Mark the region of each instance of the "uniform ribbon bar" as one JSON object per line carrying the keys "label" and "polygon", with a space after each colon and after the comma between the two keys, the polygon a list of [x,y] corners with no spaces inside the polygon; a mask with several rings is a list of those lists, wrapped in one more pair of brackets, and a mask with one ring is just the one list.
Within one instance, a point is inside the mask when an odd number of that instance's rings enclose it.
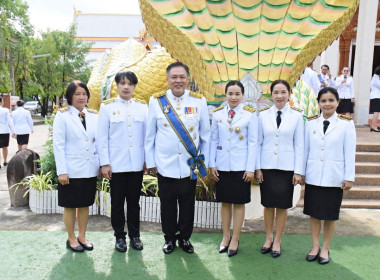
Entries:
{"label": "uniform ribbon bar", "polygon": [[191,179],[197,179],[197,175],[200,173],[203,177],[207,175],[206,169],[204,165],[204,155],[200,154],[198,156],[198,150],[189,133],[176,113],[171,104],[165,95],[158,98],[158,102],[166,118],[175,132],[179,139],[182,143],[186,149],[188,153],[192,156],[187,162],[190,167],[191,171]]}

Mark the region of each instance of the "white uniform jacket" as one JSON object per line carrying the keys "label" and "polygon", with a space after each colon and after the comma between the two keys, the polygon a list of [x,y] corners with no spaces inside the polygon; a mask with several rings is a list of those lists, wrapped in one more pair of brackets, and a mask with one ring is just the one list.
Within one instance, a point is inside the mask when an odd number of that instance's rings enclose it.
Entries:
{"label": "white uniform jacket", "polygon": [[217,108],[213,115],[210,142],[210,148],[209,167],[215,167],[221,171],[247,171],[254,172],[256,164],[258,122],[256,112],[249,107],[245,107],[241,104],[235,109],[236,115],[231,119],[231,125],[228,121],[228,116],[229,106],[225,106],[220,109]]}
{"label": "white uniform jacket", "polygon": [[287,103],[282,110],[281,123],[279,128],[277,128],[276,118],[278,109],[274,105],[269,109],[261,111],[259,116],[258,147],[256,169],[276,169],[289,171],[293,171],[297,174],[303,175],[304,139],[304,128],[303,113],[292,107],[291,108]]}
{"label": "white uniform jacket", "polygon": [[24,107],[19,107],[14,111],[12,113],[12,119],[15,131],[15,134],[22,135],[29,134],[34,131],[33,130],[33,121],[31,117],[31,113],[23,108]]}
{"label": "white uniform jacket", "polygon": [[0,134],[7,134],[11,132],[11,134],[14,134],[14,126],[8,109],[1,106],[0,107]]}
{"label": "white uniform jacket", "polygon": [[[158,98],[155,95],[150,98],[149,107],[149,114],[148,118],[145,145],[146,162],[147,168],[157,167],[159,173],[163,176],[173,178],[185,178],[190,176],[190,168],[186,161],[191,157],[167,120],[158,102]],[[208,166],[210,130],[210,123],[206,99],[198,93],[190,93],[187,89],[179,99],[173,95],[170,89],[165,92],[169,101],[192,138],[196,146],[205,157],[204,165]]]}
{"label": "white uniform jacket", "polygon": [[351,99],[355,98],[354,93],[354,88],[353,79],[351,76],[347,76],[346,82],[344,83],[341,82],[344,80],[344,75],[340,75],[342,76],[337,77],[335,82],[336,84],[336,88],[339,94],[339,98],[342,99]]}
{"label": "white uniform jacket", "polygon": [[55,161],[56,163],[57,175],[68,174],[69,178],[88,178],[97,176],[99,173],[99,162],[95,144],[97,129],[97,123],[98,115],[84,109],[86,125],[86,131],[78,116],[79,112],[74,106],[69,106],[68,110],[62,109],[56,113],[53,125],[53,142]]}
{"label": "white uniform jacket", "polygon": [[121,172],[137,172],[143,170],[144,162],[144,143],[148,111],[148,107],[146,103],[135,99],[125,100],[119,97],[110,99],[102,103],[100,108],[98,124],[98,136],[97,141],[100,163],[101,166],[110,165],[112,172],[118,173]]}
{"label": "white uniform jacket", "polygon": [[317,72],[310,68],[311,67],[306,67],[303,73],[300,77],[300,79],[304,81],[313,91],[316,96],[317,96],[320,88],[320,81],[319,81]]}
{"label": "white uniform jacket", "polygon": [[[320,79],[322,79],[323,83],[327,84],[326,85],[326,87],[334,87],[335,89],[336,85],[335,81],[332,75],[331,78],[327,74],[325,75],[321,73],[319,74],[318,75],[319,85],[319,89],[320,91],[323,87],[320,85],[322,84]],[[319,91],[314,94],[317,96]]]}
{"label": "white uniform jacket", "polygon": [[339,116],[336,113],[328,119],[330,123],[325,134],[323,132],[323,121],[325,120],[322,115],[317,118],[307,121],[305,129],[305,180],[307,184],[326,187],[341,187],[344,180],[353,182],[355,177],[355,162],[356,140],[356,133],[353,121]]}
{"label": "white uniform jacket", "polygon": [[380,98],[380,76],[375,74],[372,79],[371,82],[371,86],[370,99]]}

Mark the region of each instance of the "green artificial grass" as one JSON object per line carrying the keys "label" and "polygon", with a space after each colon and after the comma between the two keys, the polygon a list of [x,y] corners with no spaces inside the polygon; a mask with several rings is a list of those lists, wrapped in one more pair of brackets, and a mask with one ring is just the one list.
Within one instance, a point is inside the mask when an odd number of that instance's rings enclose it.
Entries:
{"label": "green artificial grass", "polygon": [[164,242],[163,235],[159,233],[142,233],[141,238],[144,244],[144,251],[135,251],[128,246],[128,252],[124,254],[114,251],[114,238],[112,232],[88,232],[87,236],[94,244],[95,249],[89,252],[81,253],[73,253],[65,248],[66,232],[22,231],[0,231],[1,240],[0,247],[0,279],[170,279],[224,279],[341,279],[380,279],[380,237],[335,236],[331,246],[331,262],[323,266],[315,262],[308,263],[304,258],[310,249],[310,236],[300,235],[284,235],[282,242],[282,255],[275,260],[269,254],[261,255],[260,250],[265,238],[263,234],[242,234],[240,240],[239,253],[235,256],[229,259],[226,254],[219,254],[218,249],[222,234],[205,233],[193,234],[191,240],[195,248],[195,253],[191,255],[184,252],[178,247],[171,255],[164,255],[161,249]]}

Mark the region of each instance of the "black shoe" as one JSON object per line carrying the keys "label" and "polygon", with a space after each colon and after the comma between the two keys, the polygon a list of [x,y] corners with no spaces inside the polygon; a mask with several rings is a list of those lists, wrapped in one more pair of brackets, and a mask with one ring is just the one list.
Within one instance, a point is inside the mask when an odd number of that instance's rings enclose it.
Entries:
{"label": "black shoe", "polygon": [[8,162],[4,162],[3,165],[6,166],[8,165]]}
{"label": "black shoe", "polygon": [[76,246],[77,247],[72,247],[69,240],[67,240],[66,245],[66,247],[74,252],[84,252],[84,248],[80,245]]}
{"label": "black shoe", "polygon": [[227,246],[221,245],[219,247],[219,253],[224,253],[228,251],[228,248],[231,241],[231,237]]}
{"label": "black shoe", "polygon": [[318,256],[319,258],[320,248],[317,254],[318,255],[310,255],[311,250],[308,254],[307,253],[306,259],[309,263],[310,262],[317,260]]}
{"label": "black shoe", "polygon": [[276,251],[272,249],[271,254],[271,255],[273,258],[277,258],[277,257],[281,256],[281,246],[279,251]]}
{"label": "black shoe", "polygon": [[115,249],[119,252],[125,252],[127,251],[127,247],[125,238],[117,238],[116,241],[115,245]]}
{"label": "black shoe", "polygon": [[77,238],[78,243],[86,250],[90,251],[93,250],[93,244],[91,242],[85,243],[80,242],[79,238]]}
{"label": "black shoe", "polygon": [[271,247],[265,247],[263,246],[260,250],[262,254],[266,254],[270,252],[271,252],[273,244],[273,241],[271,245],[269,246]]}
{"label": "black shoe", "polygon": [[[238,248],[237,246],[236,250],[228,249],[227,255],[229,256],[227,257],[231,257],[237,254],[238,252]],[[239,247],[239,243],[238,241],[238,245]]]}
{"label": "black shoe", "polygon": [[138,250],[143,250],[143,244],[140,239],[139,237],[134,237],[130,238],[130,245],[131,245],[133,249]]}
{"label": "black shoe", "polygon": [[181,239],[183,240],[178,240],[179,248],[180,246],[183,250],[184,251],[190,254],[192,254],[194,252],[194,248],[190,241],[186,239]]}
{"label": "black shoe", "polygon": [[176,246],[175,242],[169,241],[167,241],[162,248],[162,249],[165,254],[169,254],[173,252],[176,247]]}
{"label": "black shoe", "polygon": [[375,129],[371,127],[370,128],[370,132],[380,132],[379,128]]}
{"label": "black shoe", "polygon": [[[330,260],[328,256],[328,258],[324,258],[319,256],[318,259],[319,264],[324,265],[324,264],[328,264]],[[330,256],[330,254],[328,251],[328,255]]]}

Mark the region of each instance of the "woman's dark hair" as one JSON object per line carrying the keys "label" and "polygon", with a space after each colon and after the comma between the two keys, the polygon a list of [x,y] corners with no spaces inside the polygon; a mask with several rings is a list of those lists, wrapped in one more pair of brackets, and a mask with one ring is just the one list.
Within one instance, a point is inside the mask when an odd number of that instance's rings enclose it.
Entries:
{"label": "woman's dark hair", "polygon": [[374,71],[374,74],[379,75],[380,75],[380,66],[377,66]]}
{"label": "woman's dark hair", "polygon": [[66,90],[66,95],[67,103],[70,105],[72,105],[72,96],[73,96],[75,92],[77,87],[79,87],[83,88],[86,92],[89,101],[90,95],[90,93],[88,87],[82,82],[77,80],[75,81],[70,82]]}
{"label": "woman's dark hair", "polygon": [[270,89],[271,95],[272,93],[274,88],[277,84],[281,84],[285,85],[290,95],[291,89],[290,91],[290,86],[288,82],[284,80],[278,79],[280,80],[276,80],[271,84]]}
{"label": "woman's dark hair", "polygon": [[333,94],[338,102],[339,102],[339,95],[336,89],[331,87],[325,87],[321,89],[318,94],[317,101],[319,102],[323,94],[325,94],[329,92]]}
{"label": "woman's dark hair", "polygon": [[115,77],[115,82],[118,84],[124,80],[124,79],[128,79],[131,84],[133,85],[137,85],[138,81],[138,79],[134,72],[130,71],[121,71],[123,72],[118,72]]}
{"label": "woman's dark hair", "polygon": [[227,94],[227,91],[230,86],[232,86],[236,85],[240,87],[241,89],[242,94],[244,95],[244,88],[243,84],[239,81],[235,80],[233,80],[228,83],[227,84],[225,87],[225,94]]}
{"label": "woman's dark hair", "polygon": [[184,68],[188,76],[190,75],[189,68],[188,66],[180,62],[175,62],[171,64],[166,68],[166,75],[168,76],[170,72],[171,69],[176,67],[180,67]]}

